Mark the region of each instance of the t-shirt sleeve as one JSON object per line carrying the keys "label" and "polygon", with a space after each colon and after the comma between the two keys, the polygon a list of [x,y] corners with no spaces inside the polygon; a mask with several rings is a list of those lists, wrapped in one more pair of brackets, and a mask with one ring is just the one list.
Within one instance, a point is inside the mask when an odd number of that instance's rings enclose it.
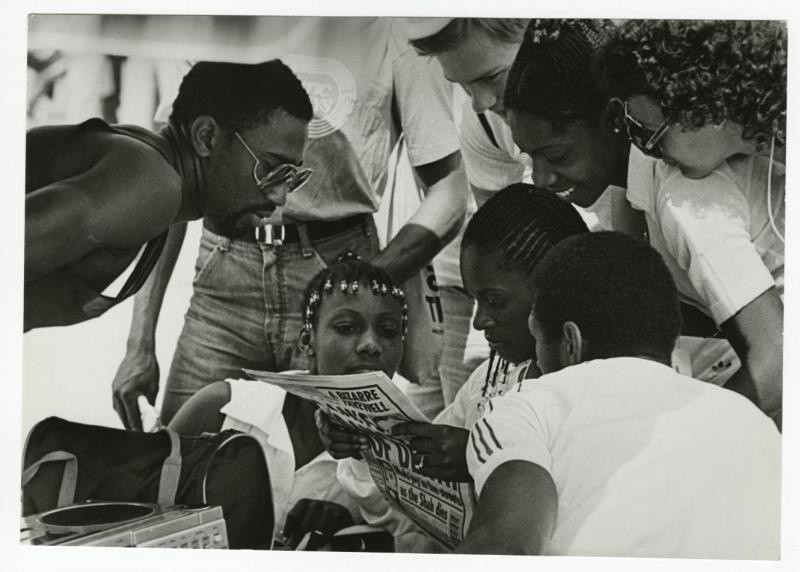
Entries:
{"label": "t-shirt sleeve", "polygon": [[462,154],[469,183],[475,187],[490,191],[496,191],[523,180],[526,166],[518,162],[505,151],[492,143],[488,136],[477,115],[467,99],[463,104],[459,129],[461,138]]}
{"label": "t-shirt sleeve", "polygon": [[750,209],[747,199],[730,175],[730,169],[721,168],[702,180],[692,180],[676,174],[664,179],[657,200],[657,214],[666,245],[681,267],[717,324],[722,324],[776,283],[752,241],[750,234]]}
{"label": "t-shirt sleeve", "polygon": [[446,81],[437,61],[433,58],[425,58],[417,54],[407,43],[407,48],[393,61],[394,88],[402,129],[406,139],[408,156],[411,164],[416,167],[437,161],[459,150],[460,145],[453,118],[451,104],[452,88]]}
{"label": "t-shirt sleeve", "polygon": [[480,384],[485,378],[487,370],[489,366],[489,360],[486,360],[473,372],[465,383],[460,387],[453,400],[453,402],[437,415],[433,422],[437,424],[442,424],[469,429],[470,412],[476,409],[477,405],[477,400],[480,395]]}
{"label": "t-shirt sleeve", "polygon": [[525,461],[537,464],[549,472],[552,464],[546,425],[540,414],[530,403],[531,394],[512,393],[507,395],[493,399],[488,403],[487,412],[473,427],[467,446],[467,461],[468,469],[475,482],[476,490],[479,496],[485,483],[496,468],[509,461]]}

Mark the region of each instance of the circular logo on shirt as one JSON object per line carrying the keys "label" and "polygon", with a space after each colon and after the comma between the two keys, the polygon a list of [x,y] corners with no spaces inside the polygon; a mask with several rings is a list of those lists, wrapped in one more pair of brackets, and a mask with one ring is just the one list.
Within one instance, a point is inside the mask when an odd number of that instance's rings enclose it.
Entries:
{"label": "circular logo on shirt", "polygon": [[341,128],[353,110],[357,95],[355,79],[347,67],[334,58],[291,55],[283,58],[296,74],[309,95],[313,108],[314,116],[309,126],[309,138],[314,139],[323,137]]}

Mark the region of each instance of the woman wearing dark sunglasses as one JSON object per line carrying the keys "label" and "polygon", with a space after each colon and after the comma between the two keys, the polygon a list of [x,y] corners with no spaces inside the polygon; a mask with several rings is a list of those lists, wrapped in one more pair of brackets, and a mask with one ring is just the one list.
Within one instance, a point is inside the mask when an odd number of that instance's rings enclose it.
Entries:
{"label": "woman wearing dark sunglasses", "polygon": [[703,179],[728,158],[741,154],[764,154],[777,153],[782,157],[785,140],[787,77],[787,37],[785,23],[773,21],[632,20],[623,24],[600,54],[598,67],[604,84],[625,102],[627,123],[633,141],[643,152],[677,165],[686,177]]}
{"label": "woman wearing dark sunglasses", "polygon": [[[504,100],[515,141],[532,159],[534,183],[581,207],[594,207],[610,186],[627,187],[627,198],[635,209],[643,211],[651,244],[665,257],[684,301],[712,319],[731,345],[720,343],[731,354],[723,360],[730,367],[699,369],[700,356],[721,350],[706,343],[691,350],[692,375],[720,383],[745,395],[780,423],[782,373],[783,207],[783,165],[770,166],[768,158],[750,155],[727,163],[702,180],[688,179],[677,167],[651,157],[660,152],[668,126],[641,122],[624,99],[611,98],[591,74],[593,59],[616,29],[606,22],[573,20],[532,21],[510,73]],[[609,213],[606,227],[631,232],[630,215],[622,208]],[[737,357],[742,366],[732,375]]]}

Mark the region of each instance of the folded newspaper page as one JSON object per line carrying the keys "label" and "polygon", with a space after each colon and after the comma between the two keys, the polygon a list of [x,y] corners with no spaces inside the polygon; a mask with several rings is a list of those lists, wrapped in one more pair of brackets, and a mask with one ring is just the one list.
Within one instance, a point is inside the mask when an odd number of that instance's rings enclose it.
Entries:
{"label": "folded newspaper page", "polygon": [[273,384],[299,397],[313,401],[332,419],[343,426],[367,435],[370,443],[370,451],[364,455],[374,481],[388,501],[434,538],[449,548],[457,546],[464,538],[474,509],[475,499],[472,486],[467,483],[447,482],[423,476],[414,471],[409,439],[390,435],[390,428],[401,421],[429,421],[402,391],[381,371],[349,375],[329,376],[264,372],[244,369],[246,374],[255,379]]}

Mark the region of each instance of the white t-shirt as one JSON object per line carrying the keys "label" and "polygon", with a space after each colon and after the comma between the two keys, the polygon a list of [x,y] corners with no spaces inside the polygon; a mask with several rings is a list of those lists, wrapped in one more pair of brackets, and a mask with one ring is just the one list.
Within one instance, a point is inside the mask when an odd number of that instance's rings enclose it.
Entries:
{"label": "white t-shirt", "polygon": [[[694,180],[682,176],[678,168],[647,157],[634,148],[630,156],[628,178],[628,199],[634,207],[645,212],[651,245],[662,255],[674,278],[682,298],[711,316],[719,326],[773,285],[783,295],[784,246],[771,227],[767,202],[766,183],[770,159],[762,156],[745,156],[728,161],[704,179]],[[773,163],[771,202],[774,221],[782,235],[785,227],[784,191],[785,187],[785,169],[781,163]]]}
{"label": "white t-shirt", "polygon": [[519,390],[518,386],[525,378],[532,360],[528,360],[516,365],[500,358],[494,360],[488,359],[475,369],[468,379],[457,393],[452,403],[448,406],[434,419],[434,423],[448,425],[470,429],[480,418],[484,413],[486,404],[492,399],[514,389]]}
{"label": "white t-shirt", "polygon": [[636,357],[589,361],[543,377],[492,401],[492,410],[475,425],[467,449],[468,465],[479,493],[494,470],[505,462],[519,460],[538,464],[552,476],[558,495],[557,522],[546,552],[555,555],[756,559],[779,559],[781,440],[774,423],[745,398],[733,392],[680,375],[667,366]]}
{"label": "white t-shirt", "polygon": [[459,115],[456,120],[467,177],[471,185],[487,191],[498,191],[510,185],[524,180],[530,183],[531,169],[531,159],[514,143],[511,129],[502,117],[490,111],[483,113],[498,145],[493,144],[484,128],[481,124],[477,113],[472,109],[470,99],[460,87],[455,94],[455,107]]}
{"label": "white t-shirt", "polygon": [[[414,524],[409,518],[389,504],[373,481],[368,466],[364,461],[348,458],[340,461],[337,476],[341,487],[357,502],[361,516],[370,525],[382,528],[392,533],[395,539],[395,551],[410,553],[443,553],[449,551]],[[487,360],[478,367],[458,392],[453,402],[436,417],[433,422],[468,429],[474,424],[483,412],[483,404],[493,397],[505,393],[526,376],[530,360],[515,366],[501,359],[491,362]]]}
{"label": "white t-shirt", "polygon": [[347,508],[355,518],[358,514],[352,500],[336,483],[336,462],[327,452],[323,452],[307,464],[295,471],[295,459],[290,436],[282,412],[286,392],[278,387],[259,381],[244,379],[227,379],[231,393],[231,400],[219,410],[225,417],[221,430],[232,429],[254,436],[260,443],[267,459],[271,484],[275,518],[274,537],[282,532],[287,514],[301,498],[333,501]]}

